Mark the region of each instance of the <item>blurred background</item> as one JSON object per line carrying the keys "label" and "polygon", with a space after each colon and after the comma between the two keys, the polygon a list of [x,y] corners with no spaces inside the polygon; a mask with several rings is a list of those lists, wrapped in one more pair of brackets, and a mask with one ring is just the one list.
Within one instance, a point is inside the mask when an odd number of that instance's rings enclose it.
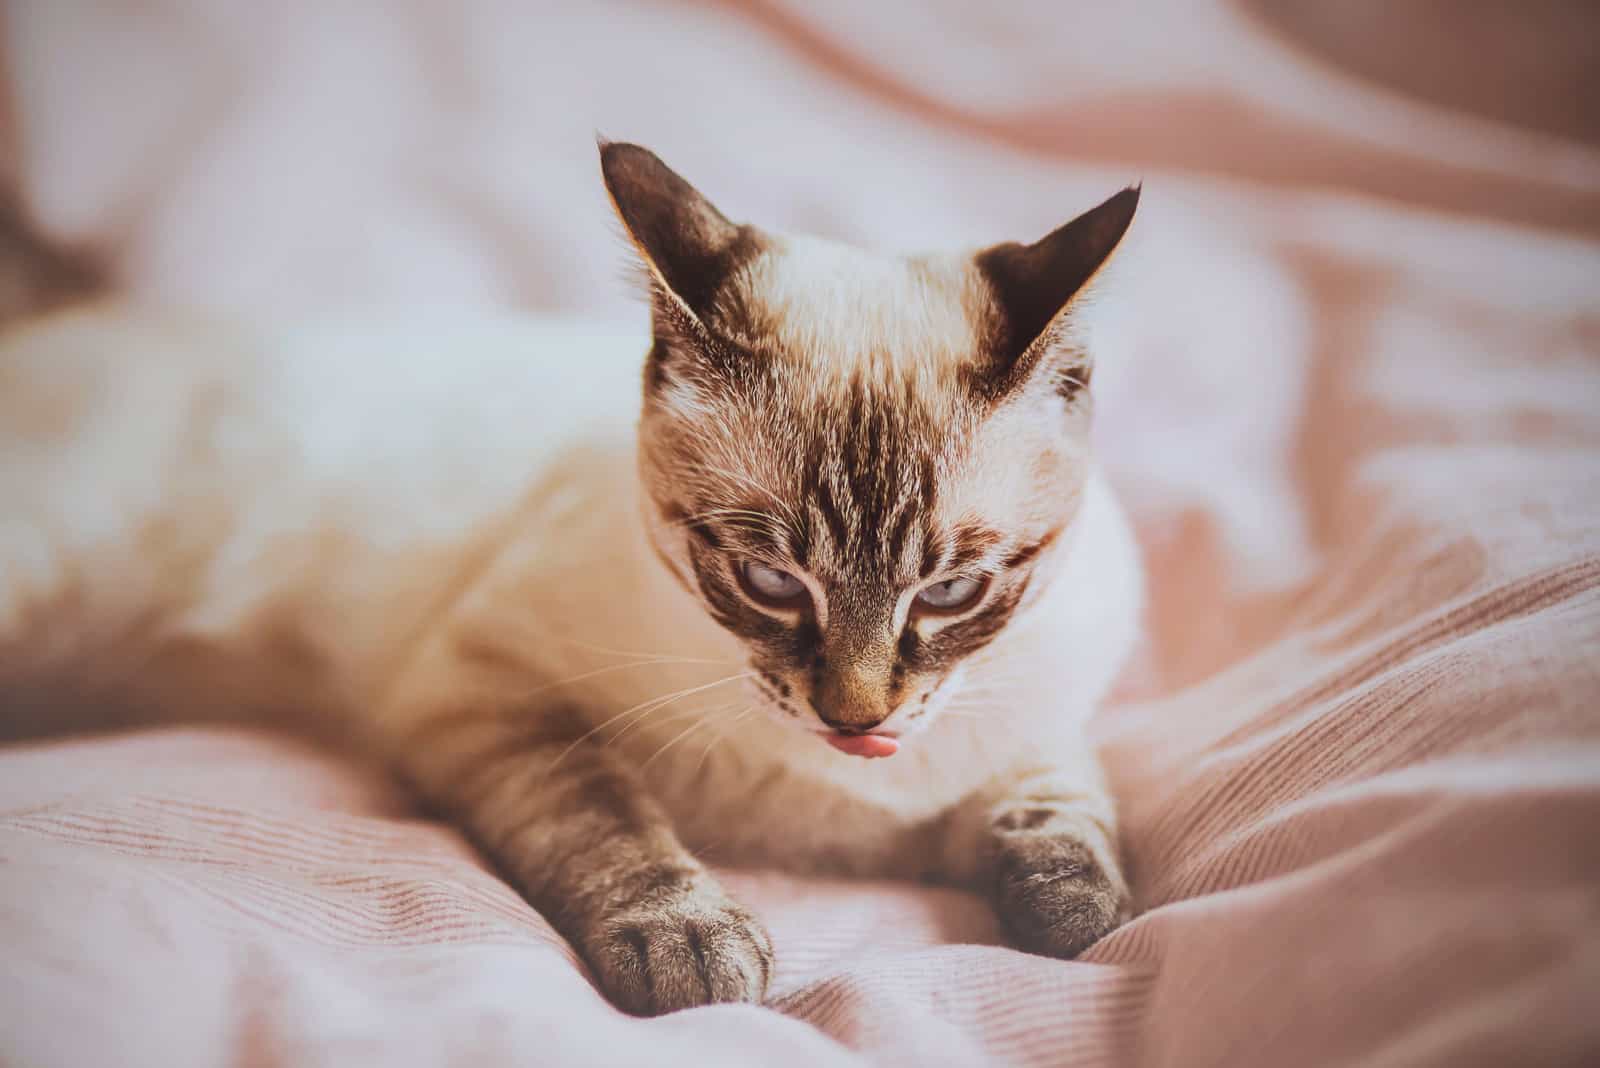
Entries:
{"label": "blurred background", "polygon": [[[895,250],[1034,239],[1132,180],[1146,183],[1140,217],[1099,323],[1102,435],[1158,571],[1157,623],[1225,612],[1229,625],[1157,646],[1166,684],[1202,677],[1262,638],[1371,501],[1354,455],[1396,426],[1395,397],[1444,438],[1467,433],[1450,419],[1566,419],[1591,427],[1592,387],[1562,391],[1562,367],[1594,361],[1600,330],[1594,299],[1600,198],[1600,8],[1583,0],[1163,0],[1141,3],[630,2],[148,0],[140,2],[9,0],[3,24],[3,175],[40,234],[64,250],[63,286],[88,264],[135,297],[275,316],[513,309],[644,320],[596,172],[595,134],[648,144],[734,217]],[[1520,377],[1521,408],[1426,413],[1428,387],[1442,378],[1505,381],[1508,361],[1557,368],[1547,380]]]}
{"label": "blurred background", "polygon": [[124,2],[9,0],[5,22],[5,165],[49,235],[103,257],[123,284],[142,293],[200,301],[344,308],[355,302],[502,304],[553,310],[614,310],[625,300],[592,150],[595,134],[647,143],[741,218],[889,247],[991,241],[1043,232],[1130,178],[1152,182],[1151,215],[1182,191],[1192,212],[1229,226],[1228,205],[1200,195],[1225,183],[1260,204],[1279,192],[1325,190],[1594,236],[1600,228],[1600,18],[1585,0],[1348,0],[1159,0],[1139,5],[930,2],[526,2],[151,0]]}

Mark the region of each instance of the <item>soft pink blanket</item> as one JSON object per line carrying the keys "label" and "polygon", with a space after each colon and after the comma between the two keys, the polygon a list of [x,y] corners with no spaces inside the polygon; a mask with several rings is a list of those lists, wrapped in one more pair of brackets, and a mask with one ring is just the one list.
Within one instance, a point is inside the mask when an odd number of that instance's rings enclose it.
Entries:
{"label": "soft pink blanket", "polygon": [[138,19],[73,4],[12,5],[5,26],[10,164],[51,231],[107,254],[136,292],[306,311],[396,300],[627,313],[592,160],[592,131],[649,142],[735,214],[894,246],[1035,236],[1130,177],[1147,183],[1114,367],[1105,367],[1107,455],[1137,513],[1152,570],[1151,641],[1098,728],[1119,797],[1142,915],[1073,963],[1005,949],[982,901],[953,891],[726,873],[775,933],[781,965],[771,1003],[634,1021],[609,1008],[564,943],[448,829],[414,815],[377,775],[264,734],[176,731],[0,750],[0,1064],[656,1064],[1475,1065],[1600,1063],[1600,130],[1583,100],[1593,17],[1427,25],[1438,5],[1194,4],[982,7],[952,0],[930,4],[588,5],[571,13],[492,3],[200,5],[168,0]]}

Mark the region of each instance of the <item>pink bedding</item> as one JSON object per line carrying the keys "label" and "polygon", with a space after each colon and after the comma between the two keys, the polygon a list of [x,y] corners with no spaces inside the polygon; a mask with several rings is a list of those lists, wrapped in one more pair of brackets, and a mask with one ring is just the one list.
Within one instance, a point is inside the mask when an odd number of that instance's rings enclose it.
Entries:
{"label": "pink bedding", "polygon": [[[1434,5],[1137,5],[1139,16],[1048,4],[994,13],[951,0],[892,15],[881,4],[595,5],[560,15],[515,5],[198,5],[171,0],[138,20],[66,4],[13,5],[4,28],[12,98],[11,165],[54,234],[98,248],[137,293],[303,313],[355,303],[521,304],[629,315],[591,159],[593,130],[647,142],[739,215],[892,245],[1032,236],[1131,176],[1147,183],[1121,339],[1133,367],[1108,373],[1107,456],[1137,513],[1152,572],[1151,641],[1097,727],[1118,793],[1142,915],[1073,963],[1005,949],[982,901],[955,891],[726,873],[773,930],[781,963],[771,1003],[635,1021],[608,1008],[563,942],[445,827],[418,817],[376,774],[265,734],[179,730],[0,750],[0,1064],[604,1064],[1471,1065],[1600,1063],[1600,123],[1558,108],[1593,79],[1572,40],[1596,37],[1595,19],[1445,34],[1425,22]],[[1454,49],[1482,38],[1504,50],[1470,56],[1503,85],[1491,120],[1441,106]],[[1339,55],[1394,56],[1409,39],[1426,62],[1389,64],[1384,84],[1341,74]]]}

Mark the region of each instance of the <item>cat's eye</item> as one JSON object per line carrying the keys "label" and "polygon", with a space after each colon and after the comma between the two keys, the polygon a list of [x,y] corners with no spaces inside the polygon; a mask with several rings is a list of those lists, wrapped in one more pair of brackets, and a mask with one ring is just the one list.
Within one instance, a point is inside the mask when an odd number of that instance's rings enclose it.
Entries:
{"label": "cat's eye", "polygon": [[986,577],[961,576],[935,583],[921,590],[916,596],[914,607],[928,613],[949,614],[959,612],[973,605],[982,595],[989,583]]}
{"label": "cat's eye", "polygon": [[746,591],[751,597],[759,602],[777,607],[794,607],[807,593],[804,583],[791,573],[747,559],[737,566],[737,572]]}

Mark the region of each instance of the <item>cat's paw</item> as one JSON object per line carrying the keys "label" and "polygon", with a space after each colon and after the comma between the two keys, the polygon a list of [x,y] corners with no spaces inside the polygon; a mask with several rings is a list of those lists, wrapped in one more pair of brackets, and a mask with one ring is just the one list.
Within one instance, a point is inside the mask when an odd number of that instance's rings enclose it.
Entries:
{"label": "cat's paw", "polygon": [[651,893],[608,914],[586,942],[589,961],[606,993],[618,1007],[637,1015],[654,1015],[718,1002],[759,1002],[764,997],[773,966],[773,953],[769,936],[756,919],[734,901],[710,878],[700,878],[683,887]]}
{"label": "cat's paw", "polygon": [[1004,927],[1022,949],[1054,957],[1073,958],[1128,919],[1131,914],[1131,896],[1119,872],[1099,861],[1094,850],[1074,836],[1022,835],[1003,840],[995,851],[993,892],[996,911]]}

